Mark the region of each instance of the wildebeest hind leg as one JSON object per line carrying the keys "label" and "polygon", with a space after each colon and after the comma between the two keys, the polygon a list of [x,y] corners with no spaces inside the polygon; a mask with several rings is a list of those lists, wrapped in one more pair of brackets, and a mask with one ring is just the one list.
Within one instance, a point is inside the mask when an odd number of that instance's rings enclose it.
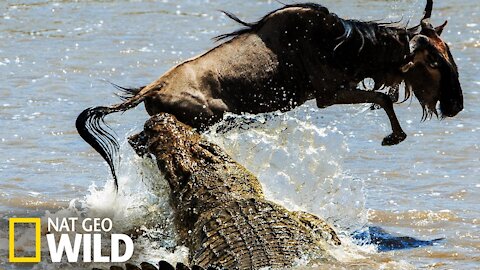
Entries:
{"label": "wildebeest hind leg", "polygon": [[357,90],[340,90],[336,93],[335,100],[335,104],[348,104],[371,103],[377,104],[384,109],[388,116],[390,121],[393,133],[384,138],[381,145],[395,145],[403,141],[407,136],[403,131],[397,118],[393,108],[393,103],[391,99],[387,95],[382,93],[376,92]]}

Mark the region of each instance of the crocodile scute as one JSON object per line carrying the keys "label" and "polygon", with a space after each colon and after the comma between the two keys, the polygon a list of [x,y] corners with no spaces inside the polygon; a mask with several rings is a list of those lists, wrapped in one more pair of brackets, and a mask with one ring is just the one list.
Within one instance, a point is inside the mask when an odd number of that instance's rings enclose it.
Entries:
{"label": "crocodile scute", "polygon": [[325,221],[312,214],[301,212],[292,212],[280,205],[265,199],[259,180],[245,168],[230,157],[218,146],[208,141],[192,128],[176,120],[174,116],[164,113],[153,116],[147,121],[142,132],[131,137],[129,142],[140,156],[154,156],[160,170],[170,186],[170,199],[174,214],[174,223],[178,239],[178,245],[185,245],[190,251],[189,264],[201,268],[216,267],[220,269],[238,269],[283,268],[293,266],[296,260],[303,255],[313,255],[330,259],[327,250],[329,246],[337,246],[341,243],[333,228]]}

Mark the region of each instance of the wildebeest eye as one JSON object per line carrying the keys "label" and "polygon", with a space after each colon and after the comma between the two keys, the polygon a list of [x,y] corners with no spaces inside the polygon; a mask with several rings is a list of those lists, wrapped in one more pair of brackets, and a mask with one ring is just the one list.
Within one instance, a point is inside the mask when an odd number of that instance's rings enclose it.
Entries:
{"label": "wildebeest eye", "polygon": [[438,68],[439,64],[438,59],[437,57],[430,55],[428,55],[426,61],[429,66],[430,67],[435,69]]}
{"label": "wildebeest eye", "polygon": [[432,61],[434,62],[429,62],[428,65],[432,68],[436,68],[434,69],[438,68],[439,64],[437,61]]}

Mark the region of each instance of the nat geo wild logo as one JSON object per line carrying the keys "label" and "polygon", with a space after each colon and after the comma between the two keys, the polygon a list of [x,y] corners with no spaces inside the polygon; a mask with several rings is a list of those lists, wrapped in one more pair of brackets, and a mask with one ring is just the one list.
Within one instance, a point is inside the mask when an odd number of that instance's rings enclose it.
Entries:
{"label": "nat geo wild logo", "polygon": [[[110,262],[126,262],[132,257],[134,250],[133,240],[128,235],[122,234],[109,234],[113,226],[112,220],[108,218],[88,218],[80,219],[76,217],[62,218],[47,218],[47,232],[45,236],[42,236],[42,224],[40,218],[9,218],[9,261],[12,263],[37,263],[42,261],[42,240],[46,240],[46,244],[51,262],[56,263],[64,261],[71,262],[93,262],[97,263]],[[23,234],[34,234],[34,252],[19,252],[25,249],[14,247],[21,239],[27,237]],[[102,248],[106,242],[106,235],[110,235],[110,254],[105,254]],[[33,227],[35,229],[25,230],[26,226]],[[18,241],[15,240],[17,235]]]}

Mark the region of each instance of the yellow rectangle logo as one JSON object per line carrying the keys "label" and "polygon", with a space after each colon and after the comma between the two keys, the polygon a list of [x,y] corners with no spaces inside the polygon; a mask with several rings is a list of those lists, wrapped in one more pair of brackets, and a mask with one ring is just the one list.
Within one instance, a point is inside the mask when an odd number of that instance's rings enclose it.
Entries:
{"label": "yellow rectangle logo", "polygon": [[[41,261],[41,218],[10,218],[9,221],[9,262],[14,263],[37,263]],[[15,257],[15,223],[31,224],[35,224],[35,257]]]}

